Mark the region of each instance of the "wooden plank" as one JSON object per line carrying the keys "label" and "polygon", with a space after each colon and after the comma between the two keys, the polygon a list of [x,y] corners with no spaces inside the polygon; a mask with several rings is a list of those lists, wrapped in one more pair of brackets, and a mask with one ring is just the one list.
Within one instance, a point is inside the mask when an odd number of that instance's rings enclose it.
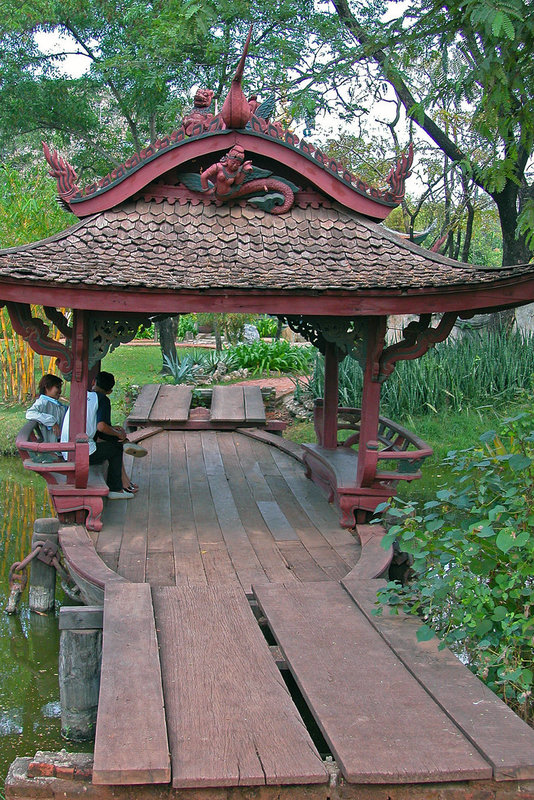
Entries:
{"label": "wooden plank", "polygon": [[148,453],[145,457],[136,459],[132,478],[139,484],[140,489],[133,499],[126,501],[126,517],[124,523],[124,529],[119,557],[118,573],[133,582],[143,582],[145,578],[148,525],[150,475],[152,460],[152,446],[158,437],[153,437],[147,444]]}
{"label": "wooden plank", "polygon": [[265,424],[266,420],[265,406],[263,400],[261,390],[259,386],[243,386],[244,394],[245,421],[249,424]]}
{"label": "wooden plank", "polygon": [[260,513],[244,474],[238,455],[236,444],[242,437],[237,433],[218,433],[217,437],[229,486],[231,490],[239,515],[247,532],[248,537],[269,580],[275,582],[283,582],[295,579],[290,571]]}
{"label": "wooden plank", "polygon": [[103,608],[100,606],[64,606],[60,609],[59,620],[59,630],[81,630],[102,629],[103,625]]}
{"label": "wooden plank", "polygon": [[417,641],[416,632],[420,624],[415,618],[405,615],[389,615],[386,610],[381,616],[373,616],[377,590],[385,582],[373,580],[357,580],[350,578],[342,583],[368,619],[411,673],[491,764],[496,780],[518,780],[534,778],[534,730],[524,722],[489,689],[447,649],[438,650],[438,639],[422,643]]}
{"label": "wooden plank", "polygon": [[150,587],[146,584],[115,584],[106,587],[105,599],[101,680],[94,755],[93,783],[117,785],[147,783],[166,783],[170,781],[170,763],[159,658]]}
{"label": "wooden plank", "polygon": [[206,584],[206,577],[200,552],[188,480],[184,434],[179,431],[171,431],[169,435],[169,457],[171,466],[169,480],[171,507],[171,534],[173,543],[175,578],[177,584]]}
{"label": "wooden plank", "polygon": [[151,423],[172,421],[173,422],[185,422],[188,418],[192,395],[192,390],[190,386],[182,385],[163,385],[160,390],[151,410],[149,419]]}
{"label": "wooden plank", "polygon": [[287,563],[288,567],[299,581],[306,582],[321,582],[329,579],[329,575],[322,569],[301,542],[288,541],[278,543],[279,548]]}
{"label": "wooden plank", "polygon": [[482,779],[492,778],[491,768],[403,665],[339,584],[330,581],[321,583],[254,587],[255,595],[294,676],[346,779],[355,783],[398,783]]}
{"label": "wooden plank", "polygon": [[174,788],[321,783],[328,781],[325,768],[293,704],[267,645],[242,591],[209,586],[154,589],[154,600],[161,653],[163,683],[165,692]]}
{"label": "wooden plank", "polygon": [[266,575],[248,538],[247,533],[242,523],[227,479],[218,445],[217,433],[211,431],[200,434],[211,494],[215,501],[215,507],[219,523],[230,558],[240,582],[245,592],[250,593],[252,582],[267,582]]}
{"label": "wooden plank", "polygon": [[169,474],[171,467],[169,460],[169,435],[168,431],[164,431],[153,440],[151,451],[151,465],[148,500],[149,505],[148,514],[148,533],[147,550],[148,554],[159,553],[167,553],[173,560],[173,546],[170,525],[170,499]]}
{"label": "wooden plank", "polygon": [[189,487],[194,517],[199,543],[202,545],[223,540],[206,473],[200,437],[196,432],[187,432],[184,437],[186,453],[187,472],[189,480]]}
{"label": "wooden plank", "polygon": [[215,386],[213,390],[212,401],[210,415],[210,421],[217,422],[228,421],[237,423],[245,421],[245,411],[243,386]]}
{"label": "wooden plank", "polygon": [[264,501],[258,500],[257,505],[268,527],[276,541],[298,541],[299,537],[280,508],[276,500],[270,501]]}
{"label": "wooden plank", "polygon": [[151,410],[158,395],[158,393],[161,387],[161,384],[147,384],[142,387],[131,412],[128,418],[128,422],[145,422],[149,419]]}

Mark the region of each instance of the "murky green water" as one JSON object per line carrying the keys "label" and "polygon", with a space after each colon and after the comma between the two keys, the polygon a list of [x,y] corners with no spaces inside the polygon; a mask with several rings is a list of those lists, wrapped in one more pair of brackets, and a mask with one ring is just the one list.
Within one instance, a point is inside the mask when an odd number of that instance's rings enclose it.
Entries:
{"label": "murky green water", "polygon": [[[4,611],[9,596],[8,575],[10,565],[15,561],[19,561],[30,552],[33,522],[34,518],[52,516],[44,481],[26,472],[18,458],[0,458],[0,735],[0,793],[3,786],[8,767],[16,756],[31,756],[39,749],[55,750],[70,746],[61,738],[58,675],[59,630],[57,617],[60,604],[65,601],[61,591],[57,592],[56,614],[42,615],[28,611],[27,588],[22,598],[17,615],[10,616]],[[88,749],[75,745],[72,750]]]}

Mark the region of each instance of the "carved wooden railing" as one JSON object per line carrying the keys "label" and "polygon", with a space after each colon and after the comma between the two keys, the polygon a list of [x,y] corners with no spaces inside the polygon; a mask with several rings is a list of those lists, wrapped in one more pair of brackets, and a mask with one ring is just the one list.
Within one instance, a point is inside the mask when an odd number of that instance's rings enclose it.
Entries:
{"label": "carved wooden railing", "polygon": [[[38,440],[38,423],[33,420],[26,423],[16,437],[16,445],[25,468],[41,474],[47,483],[49,493],[59,518],[68,521],[66,515],[73,514],[84,516],[88,512],[86,527],[92,530],[100,530],[102,526],[101,517],[103,506],[103,497],[110,492],[101,475],[89,478],[89,450],[88,437],[84,434],[77,434],[75,442],[59,442],[47,443]],[[61,454],[65,452],[69,454],[66,461]]]}
{"label": "carved wooden railing", "polygon": [[[432,448],[418,436],[385,417],[379,417],[377,440],[368,442],[364,453],[364,465],[361,474],[361,486],[370,486],[375,482],[395,482],[401,480],[413,480],[421,477],[420,468],[425,459],[433,453]],[[360,436],[361,408],[339,407],[337,420],[338,438],[338,447],[351,448],[358,445]],[[314,426],[318,444],[322,447],[323,415],[323,401],[320,397],[314,403]],[[392,469],[386,470],[378,470],[380,460],[388,462]],[[357,458],[362,459],[362,454],[359,450]],[[342,432],[348,432],[348,435],[340,434]]]}

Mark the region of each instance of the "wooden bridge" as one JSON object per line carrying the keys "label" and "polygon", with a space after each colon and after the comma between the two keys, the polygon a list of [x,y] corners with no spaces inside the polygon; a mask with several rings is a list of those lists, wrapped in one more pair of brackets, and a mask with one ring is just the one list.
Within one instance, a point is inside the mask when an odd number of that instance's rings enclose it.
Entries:
{"label": "wooden bridge", "polygon": [[181,429],[151,426],[140,432],[149,455],[128,465],[141,488],[135,499],[106,504],[102,531],[89,533],[79,525],[64,526],[60,535],[65,556],[89,603],[104,604],[102,673],[92,782],[96,785],[135,785],[149,796],[152,784],[192,792],[223,787],[270,787],[278,798],[281,786],[295,798],[315,787],[313,797],[330,798],[343,787],[344,798],[443,798],[515,796],[534,784],[534,733],[447,651],[439,651],[434,643],[416,643],[414,619],[372,615],[380,575],[391,556],[379,547],[382,528],[362,525],[351,531],[342,529],[333,509],[305,473],[299,448],[262,429]]}

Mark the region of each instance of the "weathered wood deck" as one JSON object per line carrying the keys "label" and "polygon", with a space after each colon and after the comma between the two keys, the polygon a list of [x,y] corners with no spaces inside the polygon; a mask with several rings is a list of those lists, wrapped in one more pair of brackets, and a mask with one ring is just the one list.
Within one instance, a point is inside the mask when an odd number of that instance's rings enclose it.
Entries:
{"label": "weathered wood deck", "polygon": [[534,733],[449,653],[438,651],[434,643],[417,643],[414,619],[374,618],[372,611],[379,575],[389,558],[379,544],[380,526],[357,526],[355,531],[344,530],[318,487],[307,479],[296,447],[265,431],[153,429],[144,431],[145,459],[128,458],[127,466],[140,489],[133,500],[106,502],[103,530],[89,533],[80,526],[64,527],[60,537],[69,568],[104,600],[102,673],[93,776],[95,786],[135,787],[140,796],[152,797],[153,784],[206,800],[206,790],[235,792],[261,786],[266,798],[283,796],[290,800],[309,797],[381,800],[526,797],[534,787]]}
{"label": "weathered wood deck", "polygon": [[163,430],[142,441],[149,454],[143,459],[131,459],[132,479],[141,486],[134,500],[107,502],[102,532],[95,535],[96,550],[108,566],[130,581],[149,582],[152,586],[191,585],[239,585],[249,594],[252,585],[271,582],[340,580],[355,566],[360,554],[360,542],[353,533],[340,528],[335,511],[326,503],[318,489],[306,478],[301,463],[277,448],[238,432]]}

